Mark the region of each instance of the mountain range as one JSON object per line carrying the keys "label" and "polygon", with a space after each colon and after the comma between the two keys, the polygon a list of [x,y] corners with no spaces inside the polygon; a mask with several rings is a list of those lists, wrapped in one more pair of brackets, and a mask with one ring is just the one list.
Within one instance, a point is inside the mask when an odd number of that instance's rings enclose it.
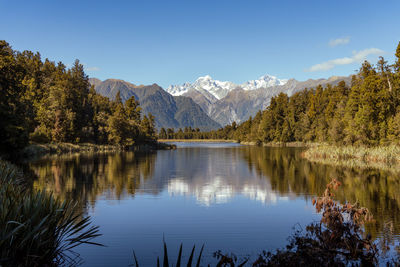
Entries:
{"label": "mountain range", "polygon": [[195,102],[205,111],[207,115],[217,122],[222,125],[230,124],[235,121],[240,123],[255,115],[259,110],[263,110],[269,105],[271,97],[275,96],[282,92],[291,95],[306,88],[313,88],[319,85],[336,84],[343,80],[348,84],[351,82],[351,77],[342,77],[334,76],[327,79],[318,79],[316,80],[310,79],[306,81],[298,81],[294,79],[282,80],[270,75],[265,75],[256,80],[251,80],[240,85],[235,84],[227,81],[223,82],[212,79],[209,75],[199,78],[193,83],[185,83],[181,85],[172,85],[165,90],[173,95],[188,96]]}
{"label": "mountain range", "polygon": [[144,113],[152,113],[155,117],[156,128],[181,128],[186,127],[199,128],[204,131],[218,128],[234,122],[240,123],[255,115],[259,110],[263,110],[269,105],[271,98],[282,92],[291,95],[306,88],[314,88],[319,85],[324,86],[328,84],[335,85],[343,80],[348,84],[352,81],[350,76],[343,77],[333,76],[327,79],[300,81],[293,79],[279,79],[270,75],[265,75],[256,80],[252,80],[239,84],[228,81],[213,80],[209,75],[198,78],[194,83],[187,82],[181,85],[171,85],[165,90],[156,84],[150,85],[136,85],[122,80],[108,79],[104,81],[94,78],[89,80],[97,92],[113,100],[119,90],[123,102],[133,95],[139,101]]}
{"label": "mountain range", "polygon": [[108,79],[104,81],[94,78],[90,78],[89,82],[95,86],[95,90],[102,95],[114,100],[118,91],[120,92],[121,98],[124,102],[132,96],[134,96],[139,102],[144,114],[150,113],[155,116],[155,125],[158,129],[162,127],[169,128],[182,128],[186,127],[199,128],[203,131],[220,128],[221,126],[209,117],[202,109],[199,105],[194,102],[191,98],[183,96],[173,96],[156,84],[148,85],[149,86],[141,85],[138,86],[122,80],[112,79]]}

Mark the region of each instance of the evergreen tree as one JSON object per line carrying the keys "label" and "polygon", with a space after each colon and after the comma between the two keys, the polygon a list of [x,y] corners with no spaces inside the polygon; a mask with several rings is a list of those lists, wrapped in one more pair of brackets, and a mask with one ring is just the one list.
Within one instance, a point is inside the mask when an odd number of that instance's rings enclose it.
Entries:
{"label": "evergreen tree", "polygon": [[115,105],[113,114],[109,117],[107,130],[108,134],[108,138],[111,143],[124,147],[125,146],[133,144],[133,141],[130,135],[131,133],[131,126],[128,120],[124,107],[120,98],[118,93],[114,103]]}
{"label": "evergreen tree", "polygon": [[26,71],[16,62],[15,54],[7,42],[3,41],[0,41],[0,120],[0,152],[5,153],[11,153],[24,147],[28,141],[28,133],[25,112],[28,106],[24,98],[24,87],[22,84],[22,80]]}
{"label": "evergreen tree", "polygon": [[167,139],[168,137],[167,133],[165,129],[165,128],[162,127],[160,130],[160,132],[158,136],[159,139]]}

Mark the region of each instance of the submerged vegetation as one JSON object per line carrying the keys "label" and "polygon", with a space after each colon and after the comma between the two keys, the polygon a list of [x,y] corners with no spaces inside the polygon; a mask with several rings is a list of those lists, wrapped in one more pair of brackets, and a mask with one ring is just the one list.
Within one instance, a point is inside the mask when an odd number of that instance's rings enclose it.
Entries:
{"label": "submerged vegetation", "polygon": [[91,226],[90,217],[85,216],[82,210],[69,200],[62,201],[43,191],[36,191],[30,190],[24,185],[25,181],[22,172],[15,166],[10,163],[0,160],[0,266],[56,266],[64,264],[72,265],[80,259],[73,252],[73,248],[82,244],[99,244],[92,242],[92,239],[99,236],[98,227]]}

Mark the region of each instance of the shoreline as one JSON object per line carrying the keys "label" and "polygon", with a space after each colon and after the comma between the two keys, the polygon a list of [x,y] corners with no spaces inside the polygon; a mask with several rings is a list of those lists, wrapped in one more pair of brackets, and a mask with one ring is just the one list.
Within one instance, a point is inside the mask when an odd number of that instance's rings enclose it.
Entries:
{"label": "shoreline", "polygon": [[189,142],[208,143],[239,143],[238,141],[234,140],[216,139],[159,139],[156,141],[163,143],[182,142]]}
{"label": "shoreline", "polygon": [[34,143],[29,145],[22,150],[21,157],[24,159],[31,159],[48,155],[60,154],[77,153],[86,153],[107,152],[130,151],[145,151],[164,150],[175,149],[177,146],[173,145],[160,142],[155,142],[153,143],[144,143],[131,146],[125,148],[115,145],[103,145],[88,143],[80,143],[76,144],[68,143],[52,143],[40,144]]}
{"label": "shoreline", "polygon": [[274,142],[264,143],[260,144],[254,141],[241,141],[229,139],[158,139],[158,142],[167,143],[179,142],[190,143],[190,142],[197,143],[237,143],[242,145],[253,146],[275,147],[310,147],[319,145],[318,143],[314,143],[292,142],[286,142],[288,143],[280,142]]}
{"label": "shoreline", "polygon": [[393,145],[385,146],[369,147],[359,146],[361,147],[353,146],[342,146],[328,145],[318,145],[310,147],[302,153],[302,157],[312,162],[347,167],[373,168],[389,170],[400,170],[400,146]]}
{"label": "shoreline", "polygon": [[274,142],[262,143],[258,143],[254,141],[242,141],[244,142],[240,142],[240,144],[252,146],[274,147],[307,147],[316,146],[319,144],[317,143],[312,143],[294,142]]}
{"label": "shoreline", "polygon": [[280,142],[258,143],[254,141],[244,141],[240,142],[236,140],[214,139],[160,139],[158,140],[166,143],[177,142],[187,142],[210,143],[216,142],[227,143],[237,143],[248,146],[273,147],[281,147],[306,148],[301,154],[301,157],[311,162],[344,167],[372,168],[385,170],[400,171],[400,146],[394,145],[389,145],[372,147],[360,146],[354,146],[332,145],[326,143],[298,142],[287,142],[289,143]]}

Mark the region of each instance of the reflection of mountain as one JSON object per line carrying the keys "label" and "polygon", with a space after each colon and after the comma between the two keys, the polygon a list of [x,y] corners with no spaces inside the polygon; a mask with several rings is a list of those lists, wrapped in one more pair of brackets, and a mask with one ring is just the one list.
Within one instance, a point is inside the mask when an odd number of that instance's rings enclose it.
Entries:
{"label": "reflection of mountain", "polygon": [[389,224],[393,233],[400,233],[400,181],[398,174],[380,170],[371,169],[343,168],[332,166],[312,163],[302,158],[298,149],[288,148],[266,148],[246,147],[242,154],[250,165],[254,166],[258,173],[264,177],[268,177],[272,190],[281,194],[289,191],[297,195],[322,195],[325,186],[333,178],[340,180],[343,184],[335,194],[335,198],[343,203],[346,201],[353,203],[358,202],[361,206],[366,207],[371,211],[377,223],[373,225],[367,225],[367,231],[375,236],[384,231]]}
{"label": "reflection of mountain", "polygon": [[169,181],[168,188],[168,192],[173,195],[175,194],[180,195],[192,195],[196,196],[197,200],[201,203],[205,205],[209,205],[215,203],[225,203],[234,196],[235,192],[234,192],[232,187],[228,185],[225,185],[220,177],[215,177],[215,179],[209,184],[204,185],[199,187],[193,186],[188,183],[182,179],[173,179]]}
{"label": "reflection of mountain", "polygon": [[[184,195],[196,197],[197,201],[204,205],[209,205],[227,202],[237,195],[242,195],[246,197],[266,203],[276,201],[279,197],[271,188],[269,181],[257,173],[254,168],[248,165],[241,155],[243,152],[241,147],[235,148],[181,148],[174,151],[160,151],[157,156],[153,178],[145,181],[137,191],[150,192],[157,188],[160,191],[167,189],[171,195]],[[287,192],[280,194],[287,195]]]}
{"label": "reflection of mountain", "polygon": [[223,177],[216,177],[211,183],[203,185],[191,184],[193,185],[188,184],[184,179],[178,178],[170,180],[168,184],[168,192],[172,195],[182,195],[195,196],[198,202],[204,205],[209,206],[214,203],[217,204],[229,202],[234,196],[239,194],[254,200],[264,203],[275,203],[280,198],[278,194],[271,190],[267,183],[263,186],[251,184],[253,185],[245,184],[236,188],[232,185],[227,184]]}
{"label": "reflection of mountain", "polygon": [[346,201],[357,202],[370,209],[377,221],[376,225],[368,226],[368,230],[375,236],[384,228],[385,223],[391,225],[395,233],[400,233],[400,181],[397,175],[389,172],[370,169],[342,168],[309,162],[299,156],[302,149],[286,148],[231,147],[213,148],[209,147],[186,147],[171,151],[167,150],[149,154],[142,154],[131,152],[123,153],[72,155],[39,160],[29,165],[38,178],[32,183],[35,188],[49,190],[62,199],[76,199],[83,205],[90,202],[94,205],[97,198],[120,199],[139,194],[159,194],[166,191],[171,195],[181,195],[193,197],[202,205],[210,205],[232,201],[237,197],[244,197],[264,203],[273,203],[283,199],[321,195],[327,183],[333,178],[339,179],[343,185],[337,193],[336,198],[342,202]]}

